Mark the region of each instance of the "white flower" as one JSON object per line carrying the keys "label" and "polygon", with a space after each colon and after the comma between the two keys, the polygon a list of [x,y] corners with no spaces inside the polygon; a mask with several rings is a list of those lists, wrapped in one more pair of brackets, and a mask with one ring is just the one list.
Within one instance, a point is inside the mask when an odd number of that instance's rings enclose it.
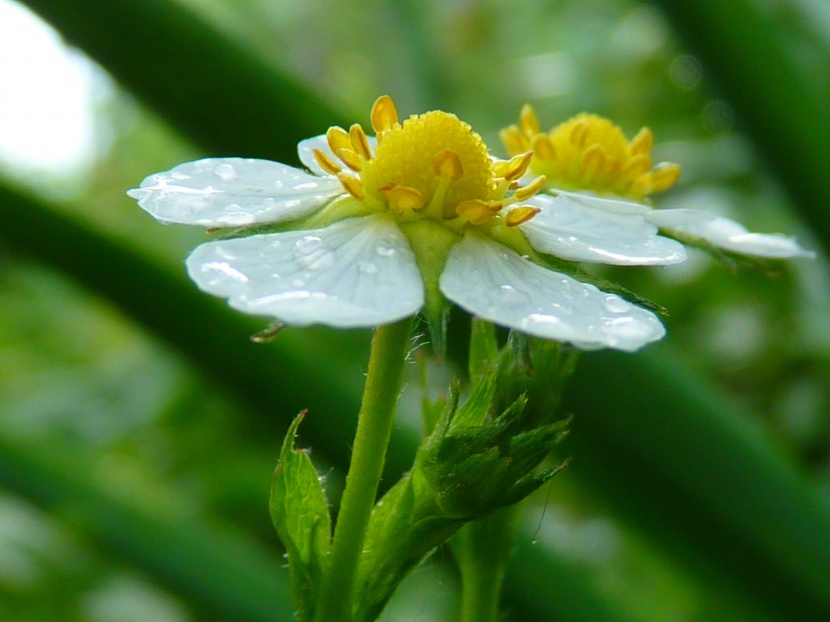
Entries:
{"label": "white flower", "polygon": [[[548,190],[559,204],[567,204],[591,214],[596,218],[606,218],[627,227],[645,223],[658,227],[661,232],[691,245],[715,248],[749,257],[781,259],[799,257],[813,257],[814,253],[804,250],[793,238],[776,234],[750,233],[739,223],[705,211],[688,209],[656,210],[641,201],[649,195],[672,187],[680,175],[680,166],[666,162],[653,167],[650,154],[653,140],[649,128],[643,128],[631,141],[627,140],[618,126],[599,116],[582,113],[543,134],[533,108],[527,105],[521,111],[519,123],[502,130],[501,137],[510,155],[533,150],[534,156],[529,168],[535,175],[546,175]],[[530,204],[542,207],[548,199],[544,194],[531,199]]]}
{"label": "white flower", "polygon": [[189,274],[202,290],[228,299],[231,306],[246,313],[269,316],[292,325],[323,324],[338,327],[367,327],[389,323],[423,311],[432,320],[441,319],[448,300],[485,319],[539,337],[568,342],[583,348],[610,347],[630,352],[663,336],[665,329],[653,313],[550,268],[559,259],[630,265],[671,264],[686,258],[681,244],[657,235],[657,228],[649,223],[608,219],[548,197],[532,205],[530,199],[546,182],[542,177],[521,188],[517,181],[526,172],[531,154],[493,163],[480,136],[451,114],[434,110],[399,123],[392,99],[380,97],[370,115],[377,139],[368,138],[361,127],[331,128],[326,134],[299,143],[299,158],[311,172],[268,161],[236,158],[203,159],[149,177],[128,194],[160,222],[192,224],[213,228],[258,226],[258,234],[209,241],[195,249],[186,262]]}

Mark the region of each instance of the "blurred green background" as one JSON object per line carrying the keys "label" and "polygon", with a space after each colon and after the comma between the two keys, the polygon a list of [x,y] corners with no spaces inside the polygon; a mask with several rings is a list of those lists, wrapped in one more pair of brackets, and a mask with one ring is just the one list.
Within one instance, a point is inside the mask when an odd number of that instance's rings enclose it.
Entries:
{"label": "blurred green background", "polygon": [[[564,452],[574,463],[527,503],[504,599],[505,621],[774,621],[830,619],[830,285],[826,252],[830,237],[830,5],[820,0],[518,0],[462,1],[118,0],[1,0],[0,7],[0,221],[0,620],[114,621],[292,620],[283,555],[267,518],[267,493],[282,432],[301,407],[311,409],[301,435],[337,499],[354,427],[369,334],[288,328],[269,346],[247,340],[268,321],[238,316],[194,289],[184,276],[182,258],[205,237],[201,230],[159,226],[123,194],[149,174],[207,154],[267,157],[296,164],[295,143],[334,124],[365,122],[375,97],[390,93],[404,116],[440,107],[471,123],[500,156],[497,134],[529,101],[548,127],[586,109],[614,119],[630,137],[644,124],[656,133],[655,159],[679,162],[685,174],[657,205],[708,209],[736,218],[753,230],[794,234],[820,258],[757,270],[731,268],[694,251],[682,267],[605,272],[669,309],[667,340],[636,355],[586,353],[566,395],[566,410],[576,417]],[[454,620],[457,581],[448,552],[439,551],[405,583],[383,620]],[[408,465],[418,436],[417,374],[404,396],[384,486]],[[23,4],[49,21],[59,34],[24,29]],[[452,361],[434,375],[454,374]]]}

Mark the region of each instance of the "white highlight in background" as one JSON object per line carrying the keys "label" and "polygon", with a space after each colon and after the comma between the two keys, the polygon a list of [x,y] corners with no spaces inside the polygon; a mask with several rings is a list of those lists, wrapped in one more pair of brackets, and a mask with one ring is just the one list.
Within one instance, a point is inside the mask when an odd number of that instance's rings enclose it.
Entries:
{"label": "white highlight in background", "polygon": [[111,90],[101,71],[77,52],[68,48],[53,29],[24,7],[8,0],[0,0],[0,166],[15,171],[47,170],[57,176],[66,175],[89,164],[95,155],[95,130],[94,107]]}

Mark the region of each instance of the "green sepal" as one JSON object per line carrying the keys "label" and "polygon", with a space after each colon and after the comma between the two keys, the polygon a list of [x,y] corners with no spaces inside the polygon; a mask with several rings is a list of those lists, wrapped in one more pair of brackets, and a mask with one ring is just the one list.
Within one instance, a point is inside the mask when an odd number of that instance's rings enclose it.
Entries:
{"label": "green sepal", "polygon": [[286,549],[290,575],[292,592],[296,609],[296,618],[301,622],[309,621],[313,618],[317,592],[326,570],[331,539],[331,524],[326,497],[322,484],[307,452],[295,447],[295,438],[298,427],[305,415],[305,411],[294,419],[285,436],[278,464],[273,477],[269,504],[270,516],[279,537]]}

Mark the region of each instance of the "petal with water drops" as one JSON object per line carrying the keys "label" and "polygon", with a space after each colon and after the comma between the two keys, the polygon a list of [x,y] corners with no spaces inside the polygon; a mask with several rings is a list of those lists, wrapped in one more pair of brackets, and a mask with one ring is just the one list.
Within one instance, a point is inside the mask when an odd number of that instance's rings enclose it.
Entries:
{"label": "petal with water drops", "polygon": [[522,257],[497,242],[474,233],[468,233],[451,251],[440,281],[440,288],[446,297],[470,312],[485,319],[534,336],[567,342],[584,349],[612,348],[631,352],[664,336],[666,330],[654,314],[616,295],[604,292],[592,285],[579,282],[566,275],[550,271]]}
{"label": "petal with water drops", "polygon": [[331,176],[319,177],[289,166],[265,160],[237,158],[209,158],[179,165],[169,171],[152,175],[142,181],[140,188],[128,191],[128,195],[138,200],[140,206],[161,222],[197,225],[207,227],[237,227],[255,224],[285,222],[311,214],[343,191],[337,179]]}
{"label": "petal with water drops", "polygon": [[538,251],[568,260],[619,265],[670,265],[685,261],[686,255],[683,245],[674,240],[659,235],[655,225],[646,222],[640,214],[599,209],[594,206],[596,201],[609,201],[590,197],[591,201],[585,202],[576,194],[562,194],[557,196],[537,195],[525,203],[542,209],[537,215],[519,226],[531,245]]}
{"label": "petal with water drops", "polygon": [[793,237],[777,234],[751,233],[738,222],[702,211],[686,209],[656,211],[646,217],[649,221],[670,233],[679,235],[696,237],[724,250],[748,256],[763,258],[782,259],[800,257],[814,257],[815,253],[802,248]]}
{"label": "petal with water drops", "polygon": [[422,307],[424,300],[423,284],[413,254],[405,238],[390,217],[376,215],[344,220],[321,229],[267,234],[210,242],[197,247],[187,259],[188,273],[203,291],[229,299],[229,305],[248,314],[272,316],[284,323],[303,326],[317,323],[342,328],[375,326],[392,322],[414,314]]}

